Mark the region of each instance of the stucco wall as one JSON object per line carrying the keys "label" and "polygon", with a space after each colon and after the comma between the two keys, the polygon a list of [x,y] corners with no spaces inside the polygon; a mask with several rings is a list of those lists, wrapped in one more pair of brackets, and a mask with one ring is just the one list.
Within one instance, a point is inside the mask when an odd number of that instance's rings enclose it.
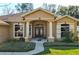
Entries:
{"label": "stucco wall", "polygon": [[[65,23],[70,25],[70,30],[76,33],[76,30],[77,22],[70,18],[66,18],[68,17],[64,18],[63,18],[55,22],[52,22],[52,27],[53,25],[52,30],[53,33],[52,34],[55,38],[60,39],[61,39],[60,35],[61,37],[61,24],[65,24]],[[37,21],[30,22],[30,25],[31,23],[33,28],[35,25],[36,23],[41,24],[43,23],[45,28],[46,33],[45,31],[44,33],[48,38],[49,32],[48,34],[49,30],[48,28],[50,27],[48,27],[49,23],[47,20],[47,23],[43,21],[40,21],[40,22],[36,20]],[[10,38],[13,38],[13,23],[8,23],[10,24],[9,28],[9,32]],[[34,36],[35,34],[34,27],[32,32],[34,32],[32,34],[34,38]],[[26,32],[24,33],[26,34]],[[25,29],[26,31],[26,28]],[[46,30],[46,28],[47,28],[47,29]],[[25,35],[25,36],[26,36],[27,35]]]}
{"label": "stucco wall", "polygon": [[69,28],[71,32],[72,31],[74,33],[76,33],[77,22],[74,20],[70,18],[64,17],[66,18],[63,18],[57,21],[56,30],[56,37],[57,39],[61,39],[61,24],[69,24]]}
{"label": "stucco wall", "polygon": [[10,37],[8,38],[13,38],[13,23],[9,23],[9,35]]}
{"label": "stucco wall", "polygon": [[32,13],[24,17],[29,18],[36,18],[40,17],[47,18],[53,18],[55,16],[50,15],[50,14],[40,10],[37,11]]}
{"label": "stucco wall", "polygon": [[9,40],[9,27],[8,26],[0,25],[0,43],[7,40],[8,38]]}

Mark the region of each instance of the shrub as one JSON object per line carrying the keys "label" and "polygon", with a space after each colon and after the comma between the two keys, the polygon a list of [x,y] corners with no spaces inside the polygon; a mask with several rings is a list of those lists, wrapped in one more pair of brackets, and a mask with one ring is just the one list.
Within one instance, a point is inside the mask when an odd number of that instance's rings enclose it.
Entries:
{"label": "shrub", "polygon": [[19,42],[9,41],[11,42],[2,43],[0,46],[0,52],[26,52],[34,49],[35,47],[35,43],[29,42],[25,42],[17,41]]}
{"label": "shrub", "polygon": [[65,32],[65,35],[63,40],[61,41],[64,42],[68,43],[75,42],[76,37],[74,33],[70,32]]}
{"label": "shrub", "polygon": [[20,36],[19,40],[25,42],[25,38],[21,37]]}
{"label": "shrub", "polygon": [[44,45],[46,47],[79,47],[79,43],[66,43],[60,42],[62,43],[54,42],[56,43],[49,42],[45,42]]}
{"label": "shrub", "polygon": [[21,37],[19,38],[13,38],[9,39],[6,41],[4,42],[16,42],[20,41],[25,42],[25,38]]}
{"label": "shrub", "polygon": [[9,39],[6,41],[4,42],[17,42],[21,40],[13,38],[12,38],[10,39]]}

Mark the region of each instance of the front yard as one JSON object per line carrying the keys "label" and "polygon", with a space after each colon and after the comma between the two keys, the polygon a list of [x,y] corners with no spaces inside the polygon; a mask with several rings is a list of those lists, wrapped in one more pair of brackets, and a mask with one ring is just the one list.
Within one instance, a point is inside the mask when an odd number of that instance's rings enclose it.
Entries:
{"label": "front yard", "polygon": [[28,42],[16,41],[18,40],[14,41],[8,41],[0,44],[0,52],[26,52],[34,49],[35,47],[35,43]]}
{"label": "front yard", "polygon": [[42,52],[37,54],[41,55],[79,55],[79,44],[77,43],[52,43],[46,42],[45,44],[44,42],[45,51]]}

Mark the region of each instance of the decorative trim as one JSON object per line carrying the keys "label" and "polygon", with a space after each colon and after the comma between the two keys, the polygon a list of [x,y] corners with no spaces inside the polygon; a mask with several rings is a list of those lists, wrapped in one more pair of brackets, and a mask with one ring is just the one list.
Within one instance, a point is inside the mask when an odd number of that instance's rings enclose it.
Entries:
{"label": "decorative trim", "polygon": [[54,21],[57,21],[63,18],[67,17],[75,21],[79,21],[78,19],[68,15],[63,16],[59,17]]}

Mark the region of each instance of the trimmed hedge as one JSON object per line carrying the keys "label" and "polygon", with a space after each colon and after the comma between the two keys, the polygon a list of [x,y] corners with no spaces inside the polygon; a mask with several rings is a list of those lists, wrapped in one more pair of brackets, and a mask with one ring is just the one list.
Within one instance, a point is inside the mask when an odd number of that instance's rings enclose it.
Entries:
{"label": "trimmed hedge", "polygon": [[79,43],[63,43],[61,42],[59,43],[47,42],[43,44],[45,45],[43,46],[48,47],[79,47]]}
{"label": "trimmed hedge", "polygon": [[29,42],[24,42],[16,40],[12,41],[8,41],[1,44],[0,45],[0,52],[26,52],[34,49],[35,47],[35,43]]}

